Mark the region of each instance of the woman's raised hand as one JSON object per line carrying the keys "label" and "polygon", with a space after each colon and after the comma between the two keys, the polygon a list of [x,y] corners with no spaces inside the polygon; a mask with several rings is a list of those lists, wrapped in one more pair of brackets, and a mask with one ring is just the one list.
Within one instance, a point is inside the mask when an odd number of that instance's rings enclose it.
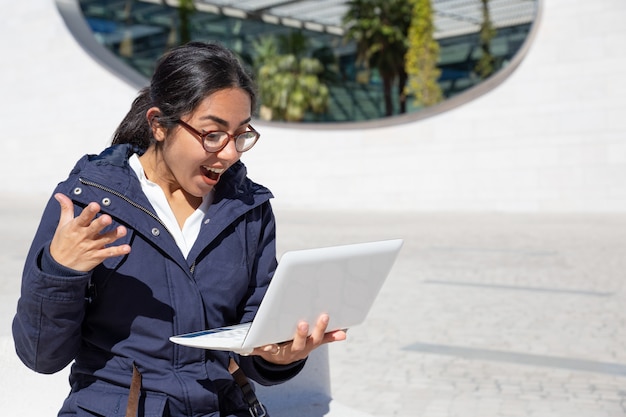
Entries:
{"label": "woman's raised hand", "polygon": [[126,235],[127,231],[124,226],[119,226],[114,230],[105,233],[101,231],[112,223],[111,217],[105,214],[95,218],[100,211],[100,204],[93,202],[89,203],[78,216],[74,218],[74,206],[71,200],[60,192],[53,196],[59,202],[61,210],[59,223],[50,245],[50,252],[55,261],[68,268],[78,271],[87,272],[91,270],[107,258],[121,256],[129,253],[131,249],[129,245],[125,244],[117,246],[107,246]]}

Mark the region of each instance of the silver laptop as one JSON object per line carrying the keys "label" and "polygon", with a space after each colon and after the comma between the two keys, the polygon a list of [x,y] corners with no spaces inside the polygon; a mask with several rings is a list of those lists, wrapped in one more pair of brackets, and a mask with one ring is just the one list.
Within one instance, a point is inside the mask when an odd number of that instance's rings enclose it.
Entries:
{"label": "silver laptop", "polygon": [[402,239],[389,240],[286,252],[281,258],[272,280],[252,322],[175,336],[169,340],[181,345],[214,350],[225,350],[247,355],[256,347],[291,340],[295,334],[297,323],[301,320],[308,321],[312,330],[320,315],[326,312],[330,318],[327,331],[350,328],[363,322],[392,267],[403,243]]}

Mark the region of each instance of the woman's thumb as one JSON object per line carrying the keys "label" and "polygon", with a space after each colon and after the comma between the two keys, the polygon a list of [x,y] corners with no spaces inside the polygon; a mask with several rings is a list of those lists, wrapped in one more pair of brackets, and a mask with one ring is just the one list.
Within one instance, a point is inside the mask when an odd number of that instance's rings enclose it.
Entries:
{"label": "woman's thumb", "polygon": [[61,211],[60,216],[59,224],[61,225],[65,224],[70,221],[74,219],[74,209],[72,201],[68,197],[61,193],[57,193],[53,196],[59,203]]}

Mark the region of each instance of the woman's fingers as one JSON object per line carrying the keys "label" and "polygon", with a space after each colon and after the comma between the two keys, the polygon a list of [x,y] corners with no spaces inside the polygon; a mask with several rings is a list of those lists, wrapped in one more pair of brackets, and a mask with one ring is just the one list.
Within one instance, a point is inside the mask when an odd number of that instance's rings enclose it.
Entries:
{"label": "woman's fingers", "polygon": [[287,364],[306,358],[311,352],[322,344],[345,340],[346,336],[345,331],[341,330],[326,332],[329,321],[329,315],[323,314],[318,320],[310,336],[308,323],[304,322],[299,323],[293,340],[285,343],[268,345],[260,348],[255,349],[254,354],[261,355],[264,359],[277,364]]}
{"label": "woman's fingers", "polygon": [[290,351],[297,352],[302,351],[306,348],[309,328],[308,323],[304,322],[300,322],[297,327],[296,333],[295,333],[293,341],[291,342],[291,346]]}
{"label": "woman's fingers", "polygon": [[53,196],[59,203],[61,211],[59,222],[57,229],[60,229],[66,227],[72,228],[72,230],[81,230],[81,228],[90,228],[93,230],[85,230],[88,232],[99,232],[111,222],[110,216],[102,216],[94,221],[94,219],[100,210],[100,206],[94,202],[89,203],[78,216],[74,217],[74,204],[68,197],[61,193],[58,193]]}
{"label": "woman's fingers", "polygon": [[329,332],[324,335],[324,339],[323,344],[328,343],[346,340],[347,336],[347,334],[345,330],[336,330],[338,331]]}
{"label": "woman's fingers", "polygon": [[77,226],[82,227],[90,228],[102,224],[106,227],[106,223],[110,223],[110,219],[103,218],[106,216],[100,216],[99,218],[95,219],[100,210],[100,206],[94,202],[92,202],[87,205],[75,219]]}
{"label": "woman's fingers", "polygon": [[117,246],[106,246],[127,235],[127,229],[123,226],[119,226],[114,230],[101,235],[100,239],[94,240],[96,248],[101,248],[100,252],[97,257],[102,261],[107,258],[125,255],[130,252],[130,245],[125,244]]}
{"label": "woman's fingers", "polygon": [[310,338],[313,344],[317,346],[323,342],[326,331],[329,321],[329,316],[326,314],[322,314],[319,318],[313,331],[311,334]]}
{"label": "woman's fingers", "polygon": [[89,271],[107,258],[125,255],[130,252],[130,245],[109,246],[120,238],[126,235],[127,231],[125,227],[119,226],[109,232],[101,233],[104,229],[112,224],[112,218],[106,214],[96,217],[100,210],[100,206],[94,202],[89,203],[78,216],[74,217],[74,206],[71,200],[60,192],[53,197],[59,202],[61,211],[58,226],[50,246],[50,253],[57,262],[67,267],[80,271]]}

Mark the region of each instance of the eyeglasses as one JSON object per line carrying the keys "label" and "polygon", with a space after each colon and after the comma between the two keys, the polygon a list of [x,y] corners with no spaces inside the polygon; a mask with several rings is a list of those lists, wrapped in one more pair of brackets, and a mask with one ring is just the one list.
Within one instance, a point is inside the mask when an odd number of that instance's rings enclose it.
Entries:
{"label": "eyeglasses", "polygon": [[260,135],[251,125],[247,125],[250,130],[235,135],[231,135],[227,132],[221,131],[210,131],[206,133],[201,133],[180,119],[176,122],[193,135],[198,137],[201,141],[206,152],[212,153],[216,153],[224,149],[230,140],[234,139],[235,143],[235,147],[238,152],[245,152],[251,149],[256,143],[260,137]]}

